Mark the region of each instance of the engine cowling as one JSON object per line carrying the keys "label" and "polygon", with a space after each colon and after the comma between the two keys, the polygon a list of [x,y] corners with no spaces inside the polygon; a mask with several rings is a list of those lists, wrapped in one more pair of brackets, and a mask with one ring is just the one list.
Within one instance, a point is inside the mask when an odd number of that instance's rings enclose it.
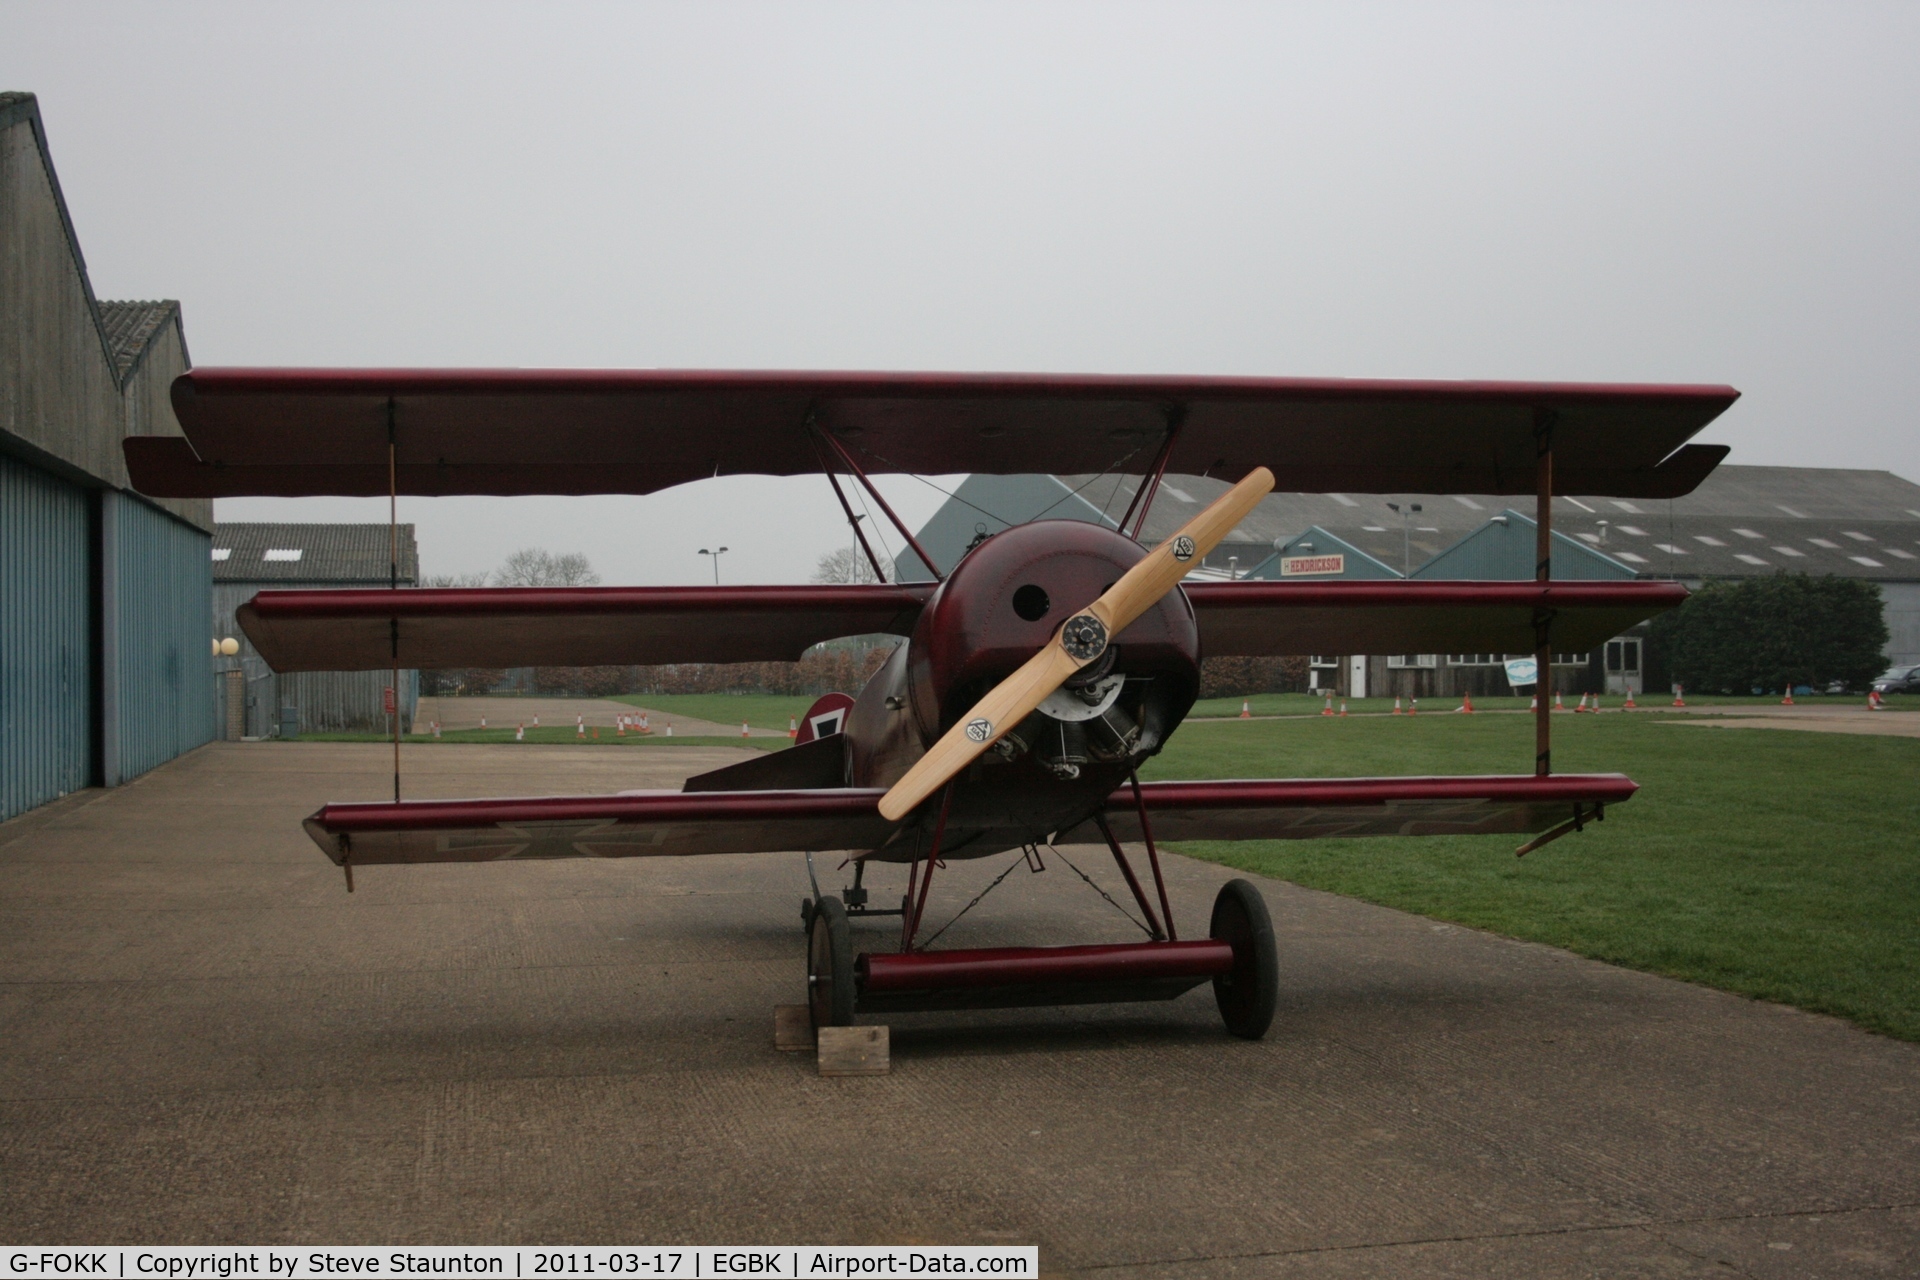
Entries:
{"label": "engine cowling", "polygon": [[[908,647],[906,681],[914,723],[924,742],[931,744],[985,693],[1033,655],[1066,619],[1092,602],[1147,553],[1140,545],[1110,529],[1078,521],[1050,520],[1016,526],[980,543],[958,564],[922,612]],[[1087,763],[1127,761],[1155,753],[1191,705],[1197,692],[1200,655],[1197,625],[1184,592],[1173,591],[1113,639],[1106,652],[1004,738],[997,748],[1002,759],[1031,758],[1060,777],[1074,777]]]}

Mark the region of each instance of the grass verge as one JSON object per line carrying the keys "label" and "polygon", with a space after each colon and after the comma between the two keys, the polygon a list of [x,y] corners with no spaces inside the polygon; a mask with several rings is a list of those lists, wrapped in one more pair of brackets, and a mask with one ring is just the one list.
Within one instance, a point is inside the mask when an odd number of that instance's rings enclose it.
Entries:
{"label": "grass verge", "polygon": [[[617,735],[611,727],[599,727],[599,738],[578,736],[574,726],[541,726],[526,728],[523,743],[604,747],[697,746],[732,746],[775,751],[790,745],[787,738],[745,738],[738,736],[667,736],[662,733]],[[429,734],[403,735],[400,741],[407,746],[445,743],[516,744],[515,731],[512,727],[462,730],[444,730],[438,740]],[[327,742],[392,742],[390,735],[346,732],[306,733],[290,741]]]}
{"label": "grass verge", "polygon": [[664,714],[706,720],[714,723],[736,725],[744,721],[756,728],[787,730],[790,720],[803,716],[816,699],[810,695],[720,694],[659,695],[623,695],[612,700]]}
{"label": "grass verge", "polygon": [[[1687,728],[1658,717],[1611,715],[1556,720],[1555,767],[1566,772],[1627,772],[1643,785],[1633,801],[1610,810],[1606,821],[1518,860],[1515,837],[1453,837],[1188,844],[1182,853],[1440,919],[1566,948],[1594,958],[1846,1017],[1872,1030],[1920,1041],[1920,790],[1920,740],[1821,733]],[[1185,725],[1144,775],[1171,778],[1524,772],[1531,763],[1531,724],[1523,717],[1436,717],[1232,722]]]}

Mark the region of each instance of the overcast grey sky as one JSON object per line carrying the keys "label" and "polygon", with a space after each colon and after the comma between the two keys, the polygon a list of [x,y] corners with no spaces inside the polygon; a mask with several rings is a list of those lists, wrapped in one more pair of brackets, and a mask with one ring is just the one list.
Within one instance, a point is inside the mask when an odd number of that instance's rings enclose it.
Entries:
{"label": "overcast grey sky", "polygon": [[[1731,382],[1746,398],[1701,438],[1733,444],[1733,462],[1888,468],[1920,480],[1911,402],[1920,292],[1920,5],[1821,4],[937,5],[100,5],[0,5],[0,87],[35,91],[96,288],[104,298],[178,297],[198,364],[635,366],[994,370]],[[823,481],[737,478],[635,499],[403,499],[429,573],[489,569],[520,544],[586,552],[611,583],[710,581],[699,547],[726,543],[728,581],[797,581],[846,533]],[[386,518],[384,501],[223,501],[226,519]],[[941,495],[902,478],[886,485],[916,524]]]}

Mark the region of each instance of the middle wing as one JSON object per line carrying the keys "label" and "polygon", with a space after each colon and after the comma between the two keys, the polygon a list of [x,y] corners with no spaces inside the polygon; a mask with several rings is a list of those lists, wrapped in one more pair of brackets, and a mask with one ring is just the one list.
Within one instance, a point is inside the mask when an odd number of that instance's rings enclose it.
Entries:
{"label": "middle wing", "polygon": [[[275,671],[374,670],[392,666],[428,669],[538,665],[607,665],[796,660],[812,644],[852,634],[909,634],[934,585],[916,584],[662,588],[545,588],[268,591],[237,610],[239,624]],[[1548,617],[1556,651],[1581,652],[1686,599],[1685,588],[1666,582],[1356,582],[1308,584],[1244,581],[1185,585],[1201,631],[1202,651],[1207,656],[1534,650],[1536,617]]]}

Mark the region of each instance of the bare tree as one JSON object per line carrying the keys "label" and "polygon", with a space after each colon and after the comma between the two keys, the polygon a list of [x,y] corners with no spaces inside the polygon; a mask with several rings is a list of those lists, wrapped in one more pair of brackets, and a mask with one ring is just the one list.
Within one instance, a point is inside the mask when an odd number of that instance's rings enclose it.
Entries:
{"label": "bare tree", "polygon": [[430,575],[425,578],[421,585],[434,588],[475,588],[488,586],[490,575],[484,571],[479,573]]}
{"label": "bare tree", "polygon": [[593,571],[587,558],[582,553],[565,553],[556,555],[541,548],[524,548],[511,554],[500,569],[494,573],[492,580],[496,586],[596,586],[602,579]]}
{"label": "bare tree", "polygon": [[[851,546],[844,546],[821,555],[811,581],[818,583],[871,583],[877,581],[873,567],[862,550]],[[882,556],[878,560],[889,582],[894,578],[894,564],[889,558]]]}

